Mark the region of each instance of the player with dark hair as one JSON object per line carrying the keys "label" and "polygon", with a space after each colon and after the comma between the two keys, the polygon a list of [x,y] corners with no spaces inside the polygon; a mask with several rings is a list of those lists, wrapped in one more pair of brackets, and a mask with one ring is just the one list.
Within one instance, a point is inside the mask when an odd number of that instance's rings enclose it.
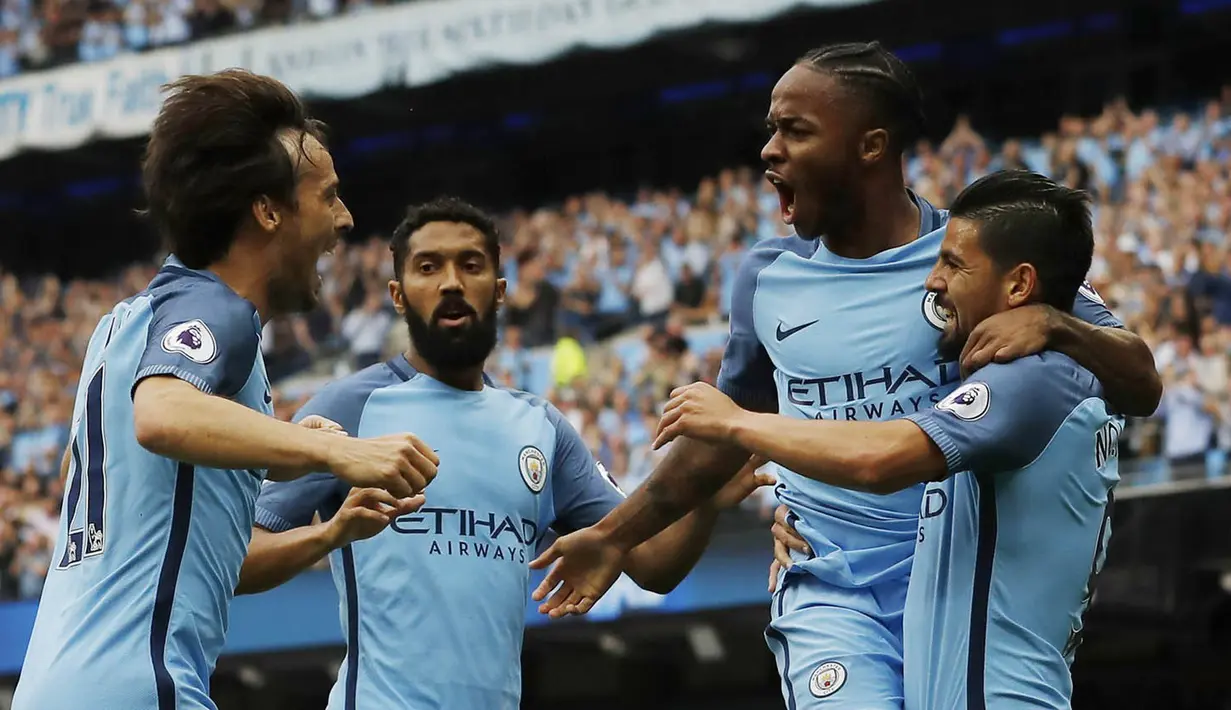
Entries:
{"label": "player with dark hair", "polygon": [[[951,393],[962,376],[994,362],[1006,362],[1050,348],[1069,356],[1096,375],[1113,410],[1129,415],[1148,415],[1157,405],[1162,388],[1148,346],[1122,326],[1088,287],[1082,286],[1069,313],[1041,302],[997,313],[974,327],[957,362],[938,350],[936,334],[946,327],[949,313],[923,283],[938,256],[949,216],[905,187],[902,150],[923,132],[922,96],[907,66],[875,42],[828,46],[809,53],[781,77],[773,91],[767,122],[772,134],[762,152],[767,178],[779,192],[783,220],[794,226],[798,236],[763,241],[753,248],[736,277],[730,334],[718,386],[745,410],[780,413],[783,419],[887,420],[922,412]],[[788,706],[893,710],[902,707],[902,616],[919,523],[922,484],[885,496],[833,487],[780,466],[776,534],[785,569],[770,572],[775,594],[767,640],[777,658]],[[749,453],[733,441],[709,442],[680,437],[642,488],[596,526],[559,540],[533,564],[541,568],[562,557],[534,595],[552,615],[583,612],[609,587],[626,551],[672,522],[728,479]],[[806,543],[788,556],[785,547],[793,529]]]}
{"label": "player with dark hair", "polygon": [[261,480],[289,480],[310,471],[328,470],[357,485],[377,487],[376,497],[407,508],[423,501],[415,495],[435,476],[436,455],[412,435],[400,433],[373,440],[346,439],[333,432],[337,425],[317,416],[292,425],[272,418],[271,393],[259,347],[261,327],[269,318],[315,306],[320,280],[314,264],[351,226],[351,216],[338,195],[338,180],[321,138],[321,125],[308,118],[297,96],[273,79],[235,70],[207,76],[187,76],[173,83],[153,128],[143,168],[150,215],[174,253],[144,291],[121,303],[100,321],[89,341],[76,400],[64,470],[68,478],[60,531],[13,704],[15,710],[88,707],[133,710],[210,709],[209,679],[225,639],[228,609],[248,544]]}
{"label": "player with dark hair", "polygon": [[[279,585],[328,555],[341,602],[348,652],[328,702],[336,710],[407,708],[439,710],[518,707],[521,692],[520,659],[530,574],[527,563],[549,529],[568,532],[594,523],[621,502],[624,496],[564,416],[549,403],[526,393],[494,386],[483,373],[483,364],[496,345],[496,317],[507,287],[499,272],[499,237],[491,217],[459,199],[442,199],[411,209],[392,237],[394,278],[388,283],[394,306],[407,322],[411,345],[406,353],[327,385],[295,417],[321,416],[338,422],[354,437],[369,437],[412,428],[440,451],[441,474],[432,485],[429,506],[412,512],[324,472],[262,488],[250,548],[237,593],[254,593]],[[739,504],[755,487],[771,481],[748,467],[705,505],[630,553],[623,569],[640,586],[663,594],[673,588],[693,566],[707,542],[718,510]]]}
{"label": "player with dark hair", "polygon": [[[889,422],[795,420],[743,410],[715,388],[700,382],[677,390],[666,408],[655,443],[656,447],[681,435],[711,441],[733,441],[808,478],[851,489],[889,493],[926,483],[905,614],[905,706],[922,710],[965,708],[1070,708],[1072,692],[1070,669],[1109,540],[1122,418],[1110,413],[1097,378],[1067,355],[1050,350],[981,369],[933,407]],[[952,313],[940,338],[941,351],[958,355],[977,326],[997,313],[1041,303],[1064,309],[1073,303],[1093,255],[1093,237],[1086,195],[1025,171],[989,174],[966,189],[954,202],[939,256],[926,284]],[[823,689],[841,683],[842,670],[824,667],[815,685]]]}

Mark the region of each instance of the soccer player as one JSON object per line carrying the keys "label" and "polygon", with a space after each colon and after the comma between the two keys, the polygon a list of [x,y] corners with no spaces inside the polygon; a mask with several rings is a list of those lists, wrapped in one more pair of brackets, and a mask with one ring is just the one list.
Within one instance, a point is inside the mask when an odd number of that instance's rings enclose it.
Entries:
{"label": "soccer player", "polygon": [[319,284],[315,263],[351,226],[351,216],[338,196],[338,181],[318,123],[308,118],[297,96],[272,79],[234,70],[207,76],[188,76],[174,82],[155,122],[142,168],[150,214],[174,252],[146,289],[103,316],[88,344],[71,426],[67,488],[58,538],[13,704],[15,710],[94,708],[153,710],[213,709],[208,682],[226,635],[228,609],[246,551],[262,479],[286,480],[310,471],[329,470],[355,484],[385,489],[403,505],[435,475],[436,456],[409,434],[364,441],[331,434],[332,424],[320,418],[294,425],[273,419],[269,385],[258,344],[263,321],[271,317],[315,306]]}
{"label": "soccer player", "polygon": [[[745,410],[779,413],[783,418],[881,421],[924,411],[950,394],[965,373],[1051,348],[1070,356],[1100,379],[1107,402],[1120,414],[1145,415],[1157,406],[1161,388],[1149,348],[1115,319],[1089,287],[1082,286],[1069,313],[1041,302],[995,314],[974,328],[958,361],[938,351],[936,338],[949,314],[923,284],[938,256],[948,216],[904,187],[902,151],[922,134],[921,95],[906,65],[876,43],[832,45],[807,53],[774,87],[768,119],[771,136],[762,153],[780,197],[783,219],[794,226],[798,236],[759,242],[740,267],[731,314],[731,329],[718,386]],[[902,620],[924,486],[913,486],[887,497],[847,490],[803,476],[781,467],[776,494],[813,555],[795,554],[796,563],[778,576],[774,619],[765,634],[778,662],[789,707],[896,709],[902,706]],[[645,484],[595,527],[559,539],[535,563],[539,568],[563,557],[533,594],[553,616],[586,611],[615,579],[626,551],[669,524],[728,480],[749,453],[733,441],[709,442],[680,437]],[[835,663],[849,680],[817,688],[811,682]]]}
{"label": "soccer player", "polygon": [[[446,198],[411,209],[392,237],[394,276],[389,285],[392,302],[409,327],[410,349],[404,354],[327,385],[296,416],[319,415],[340,423],[351,435],[364,438],[412,428],[439,450],[442,469],[428,493],[428,505],[409,515],[384,493],[354,487],[325,472],[287,483],[266,483],[260,494],[250,550],[240,577],[239,594],[275,587],[328,555],[340,599],[348,653],[328,702],[334,710],[405,708],[432,710],[518,708],[521,689],[520,658],[530,574],[527,564],[549,528],[568,532],[594,523],[624,499],[618,488],[559,410],[532,395],[491,385],[482,369],[497,340],[497,313],[505,295],[497,230],[491,218],[468,203]],[[718,510],[738,504],[754,488],[771,480],[748,468],[715,497],[668,530],[630,552],[623,569],[643,588],[665,594],[687,574],[705,547]]]}
{"label": "soccer player", "polygon": [[[683,435],[710,441],[731,440],[808,478],[851,489],[890,493],[925,483],[914,563],[905,610],[905,705],[913,710],[950,710],[954,708],[1070,708],[1072,689],[1069,669],[1083,629],[1082,616],[1091,599],[1109,540],[1113,490],[1118,480],[1118,438],[1123,421],[1108,410],[1098,379],[1068,356],[1050,349],[1031,356],[982,368],[934,407],[888,422],[790,420],[743,410],[718,390],[700,382],[677,390],[664,412],[655,446]],[[994,314],[1041,302],[1063,311],[1072,303],[1092,260],[1093,240],[1086,195],[1029,172],[995,172],[971,185],[955,199],[937,263],[926,284],[952,312],[940,340],[941,353],[957,357],[978,324]],[[834,663],[814,676],[808,690],[816,695],[843,684],[844,667]],[[789,585],[777,600],[778,609],[790,605],[801,589]]]}

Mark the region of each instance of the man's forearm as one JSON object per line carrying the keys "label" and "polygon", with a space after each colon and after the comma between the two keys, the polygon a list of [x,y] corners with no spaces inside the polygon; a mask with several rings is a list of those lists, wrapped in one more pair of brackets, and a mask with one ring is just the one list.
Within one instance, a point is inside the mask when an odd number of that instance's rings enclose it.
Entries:
{"label": "man's forearm", "polygon": [[631,550],[624,570],[641,588],[660,594],[666,594],[675,588],[688,574],[696,564],[709,543],[718,515],[717,507],[706,503],[686,515],[655,536]]}
{"label": "man's forearm", "polygon": [[254,528],[247,555],[241,569],[236,594],[253,594],[263,592],[283,584],[318,562],[334,549],[334,542],[327,523],[319,523],[279,533],[270,532],[261,528]]}
{"label": "man's forearm", "polygon": [[1121,414],[1142,417],[1153,415],[1161,400],[1162,386],[1153,356],[1148,346],[1139,336],[1120,328],[1095,326],[1070,315],[1061,313],[1051,341],[1054,348],[1070,357],[1087,369],[1102,383],[1107,401]]}
{"label": "man's forearm", "polygon": [[595,526],[621,547],[630,550],[653,537],[689,512],[708,500],[732,478],[748,460],[748,452],[729,444],[718,445],[682,437],[674,442],[661,462],[646,481],[626,500]]}
{"label": "man's forearm", "polygon": [[327,470],[329,435],[275,419],[225,398],[204,394],[190,384],[171,378],[151,378],[140,383],[134,395],[134,417],[137,440],[145,449],[165,457],[213,468],[236,469],[254,468],[270,470],[269,477],[274,480],[287,480],[309,472]]}
{"label": "man's forearm", "polygon": [[915,424],[907,420],[880,422],[858,422],[796,419],[772,414],[745,413],[734,425],[732,435],[734,442],[753,454],[765,457],[800,475],[840,487],[879,493],[891,493],[921,482],[944,479],[948,472],[944,456],[927,435]]}

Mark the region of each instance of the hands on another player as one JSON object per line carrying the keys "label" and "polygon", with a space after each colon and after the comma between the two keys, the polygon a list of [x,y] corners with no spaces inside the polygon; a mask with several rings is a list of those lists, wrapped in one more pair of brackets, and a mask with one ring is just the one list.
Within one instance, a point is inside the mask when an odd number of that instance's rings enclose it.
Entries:
{"label": "hands on another player", "polygon": [[299,426],[314,430],[319,430],[328,433],[344,436],[348,436],[348,434],[340,424],[322,416],[316,415],[308,415],[298,422]]}
{"label": "hands on another player", "polygon": [[[556,563],[532,594],[532,599],[541,603],[538,610],[554,619],[573,614],[586,614],[622,574],[628,552],[622,548],[610,542],[604,534],[589,527],[559,538],[528,566],[532,569],[545,569],[554,562]],[[555,594],[548,598],[553,589]]]}
{"label": "hands on another player", "polygon": [[[560,538],[528,566],[533,569],[551,568],[547,575],[531,595],[534,600],[540,602],[539,611],[554,618],[587,613],[623,573],[628,554],[626,550],[610,542],[603,533],[587,528]],[[757,472],[768,460],[753,455],[741,469],[711,500],[711,504],[719,510],[736,507],[756,489],[776,482],[772,475]]]}
{"label": "hands on another player", "polygon": [[436,476],[439,458],[430,447],[413,434],[405,433],[366,439],[344,437],[329,449],[329,471],[358,488],[378,488],[387,491],[399,500],[409,499],[419,494]]}
{"label": "hands on another player", "polygon": [[734,424],[747,412],[734,403],[731,399],[711,385],[701,382],[697,382],[673,390],[660,421],[653,445],[654,450],[681,436],[712,442],[730,441]]}
{"label": "hands on another player", "polygon": [[960,357],[961,374],[964,378],[992,362],[1005,363],[1040,352],[1046,348],[1060,324],[1061,313],[1055,308],[1042,304],[1033,304],[1001,312],[987,318],[971,331]]}
{"label": "hands on another player", "polygon": [[382,531],[399,516],[418,510],[426,500],[422,494],[403,499],[397,499],[387,491],[377,488],[352,488],[338,512],[327,522],[330,545],[334,550],[358,540],[370,538]]}
{"label": "hands on another player", "polygon": [[785,505],[779,505],[775,511],[774,524],[771,529],[774,540],[774,558],[770,568],[768,589],[771,595],[776,591],[777,581],[780,571],[790,568],[794,562],[791,557],[790,550],[794,550],[806,555],[812,555],[811,548],[794,528],[789,519],[789,508]]}

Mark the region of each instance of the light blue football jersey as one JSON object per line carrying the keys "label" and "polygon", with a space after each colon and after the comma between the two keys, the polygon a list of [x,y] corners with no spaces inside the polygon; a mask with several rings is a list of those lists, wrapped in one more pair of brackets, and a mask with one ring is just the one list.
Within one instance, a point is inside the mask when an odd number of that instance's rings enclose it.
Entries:
{"label": "light blue football jersey", "polygon": [[127,710],[179,710],[215,708],[208,695],[209,679],[224,642],[229,606],[251,533],[255,502],[265,471],[207,469],[159,457],[141,447],[135,438],[132,394],[138,382],[149,376],[175,376],[210,394],[229,397],[257,411],[272,414],[269,386],[259,348],[261,324],[255,309],[211,273],[187,269],[172,256],[142,293],[117,305],[98,325],[87,348],[71,429],[71,465],[58,537],[14,701],[13,710],[75,710],[79,708],[123,708]]}
{"label": "light blue football jersey", "polygon": [[[944,360],[937,348],[946,317],[923,285],[938,256],[949,214],[912,195],[922,213],[918,240],[865,259],[844,258],[827,250],[822,242],[790,237],[762,241],[753,248],[739,270],[731,315],[731,332],[718,380],[719,388],[745,408],[803,418],[875,421],[894,419],[929,409],[955,388],[960,378],[958,363]],[[808,572],[837,587],[861,588],[908,577],[917,534],[922,485],[886,497],[830,486],[779,467],[778,499],[789,507],[793,524],[815,553],[809,560],[799,556],[790,573]],[[1121,325],[1090,289],[1084,286],[1074,305],[1074,315],[1097,325]]]}
{"label": "light blue football jersey", "polygon": [[1098,380],[1064,354],[1046,352],[1010,363],[985,367],[932,409],[910,416],[945,454],[951,477],[927,486],[923,497],[918,543],[906,604],[904,680],[908,710],[1047,708],[1057,710],[1070,708],[1072,689],[1070,667],[1110,537],[1114,487],[1118,481],[1118,437],[1124,421],[1108,412]]}
{"label": "light blue football jersey", "polygon": [[[330,565],[341,602],[340,614],[348,651],[328,703],[332,710],[409,710],[515,710],[519,705],[521,689],[521,652],[530,575],[527,564],[550,527],[562,533],[594,524],[623,500],[623,493],[594,459],[575,430],[551,404],[525,393],[486,384],[480,392],[455,389],[413,369],[402,355],[326,386],[296,416],[317,414],[339,422],[351,435],[365,438],[411,431],[439,453],[438,475],[425,491],[425,507],[399,518],[381,533],[330,553]],[[266,482],[257,503],[257,524],[276,533],[309,524],[317,511],[325,521],[335,514],[351,487],[329,474],[314,474],[290,483]]]}

